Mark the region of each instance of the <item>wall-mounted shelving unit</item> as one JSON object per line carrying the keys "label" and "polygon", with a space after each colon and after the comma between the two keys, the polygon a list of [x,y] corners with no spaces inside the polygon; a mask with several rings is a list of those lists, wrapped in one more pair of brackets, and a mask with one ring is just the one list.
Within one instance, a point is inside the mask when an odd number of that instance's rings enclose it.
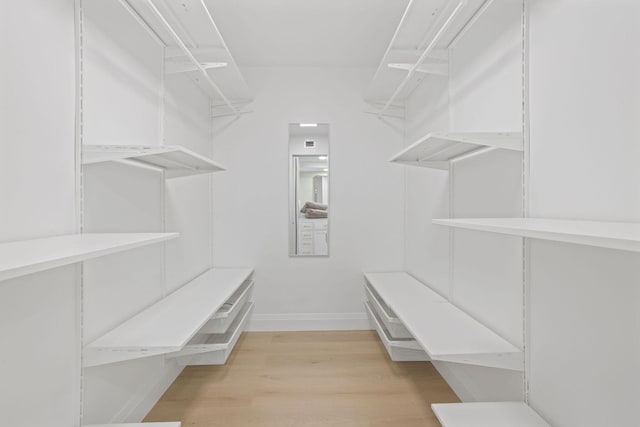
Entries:
{"label": "wall-mounted shelving unit", "polygon": [[498,149],[504,149],[516,151],[523,151],[523,134],[516,132],[503,132],[499,133],[481,132],[435,132],[428,134],[401,151],[390,159],[391,162],[407,165],[447,170],[449,169],[449,162],[471,154],[478,154]]}
{"label": "wall-mounted shelving unit", "polygon": [[640,223],[625,223],[533,218],[479,218],[475,219],[434,219],[433,223],[450,227],[503,234],[538,239],[548,240],[636,252],[640,252]]}
{"label": "wall-mounted shelving unit", "polygon": [[84,366],[89,367],[150,356],[181,351],[194,336],[233,295],[252,274],[254,270],[247,268],[215,268],[207,271],[195,279],[86,346],[84,356]]}
{"label": "wall-mounted shelving unit", "polygon": [[247,112],[244,106],[251,102],[250,90],[214,20],[210,11],[204,0],[184,0],[180,2],[161,2],[150,0],[122,0],[121,3],[152,36],[165,47],[165,71],[169,74],[184,73],[213,100],[214,116],[239,115]]}
{"label": "wall-mounted shelving unit", "polygon": [[404,272],[395,272],[391,273],[365,273],[366,280],[394,313],[432,360],[478,365],[518,371],[523,370],[523,352],[455,306],[447,301],[424,285]]}
{"label": "wall-mounted shelving unit", "polygon": [[551,427],[536,412],[523,402],[481,402],[473,403],[432,404],[432,408],[442,426],[445,427]]}
{"label": "wall-mounted shelving unit", "polygon": [[165,178],[172,178],[207,173],[211,173],[226,170],[223,166],[206,157],[180,146],[131,146],[109,145],[83,145],[82,156],[82,164],[87,165],[112,161],[125,162],[132,165],[155,168],[165,172]]}
{"label": "wall-mounted shelving unit", "polygon": [[179,233],[106,233],[104,234],[74,234],[4,243],[0,244],[0,281],[79,262],[177,238]]}
{"label": "wall-mounted shelving unit", "polygon": [[397,107],[396,103],[403,104],[406,99],[418,86],[427,75],[447,76],[449,63],[448,49],[453,46],[456,42],[487,8],[494,0],[466,0],[454,1],[444,0],[433,2],[410,0],[394,34],[365,94],[365,100],[377,106],[379,116],[385,116],[390,108]]}

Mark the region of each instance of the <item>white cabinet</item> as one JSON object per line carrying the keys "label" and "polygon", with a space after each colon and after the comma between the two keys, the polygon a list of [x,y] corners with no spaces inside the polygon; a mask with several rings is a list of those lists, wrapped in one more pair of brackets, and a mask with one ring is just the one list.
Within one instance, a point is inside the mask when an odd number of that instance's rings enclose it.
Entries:
{"label": "white cabinet", "polygon": [[298,239],[297,246],[299,255],[328,255],[328,219],[326,218],[311,219],[303,218],[298,218]]}

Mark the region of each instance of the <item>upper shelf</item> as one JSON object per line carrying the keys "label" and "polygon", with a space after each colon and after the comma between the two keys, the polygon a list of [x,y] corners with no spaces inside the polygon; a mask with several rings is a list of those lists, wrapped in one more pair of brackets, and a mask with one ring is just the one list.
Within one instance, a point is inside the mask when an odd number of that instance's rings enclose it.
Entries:
{"label": "upper shelf", "polygon": [[4,243],[0,244],[0,281],[95,258],[135,248],[160,242],[178,237],[178,233],[131,233],[121,234],[76,234]]}
{"label": "upper shelf", "polygon": [[523,402],[480,402],[476,403],[432,404],[432,408],[442,426],[445,427],[476,427],[480,426],[503,427],[551,427],[536,412]]}
{"label": "upper shelf", "polygon": [[365,100],[380,104],[380,114],[397,103],[402,104],[408,96],[420,83],[426,75],[447,75],[449,62],[448,51],[489,6],[494,0],[460,0],[456,1],[444,0],[410,0],[405,11],[373,77],[365,95]]}
{"label": "upper shelf", "polygon": [[165,69],[169,74],[184,73],[212,99],[219,102],[213,106],[217,114],[237,115],[244,112],[241,104],[251,102],[250,90],[225,41],[215,22],[207,4],[201,0],[182,0],[178,2],[171,2],[152,0],[129,0],[121,3],[136,19],[144,27],[165,46]]}
{"label": "upper shelf", "polygon": [[172,178],[213,172],[224,171],[224,167],[205,157],[180,146],[131,146],[109,145],[88,145],[84,144],[82,152],[82,163],[86,165],[96,163],[112,161],[121,161],[125,160],[137,165],[150,166],[164,170],[166,178]]}
{"label": "upper shelf", "polygon": [[522,351],[499,336],[404,272],[393,273],[370,273],[364,274],[367,280],[388,306],[398,317],[411,334],[433,360],[447,361],[516,370],[523,370]]}
{"label": "upper shelf", "polygon": [[448,170],[448,162],[465,155],[485,149],[504,149],[518,151],[523,151],[523,134],[515,132],[511,133],[504,132],[500,133],[480,132],[433,132],[425,136],[401,151],[390,159],[391,162],[422,167],[442,169]]}
{"label": "upper shelf", "polygon": [[480,218],[476,219],[434,219],[433,223],[452,227],[497,233],[539,239],[556,241],[630,251],[640,252],[640,223],[625,223],[565,220],[557,219],[522,218]]}
{"label": "upper shelf", "polygon": [[215,268],[207,271],[195,279],[86,346],[84,356],[84,366],[94,366],[126,360],[178,351],[182,349],[197,332],[234,293],[253,272],[251,268]]}

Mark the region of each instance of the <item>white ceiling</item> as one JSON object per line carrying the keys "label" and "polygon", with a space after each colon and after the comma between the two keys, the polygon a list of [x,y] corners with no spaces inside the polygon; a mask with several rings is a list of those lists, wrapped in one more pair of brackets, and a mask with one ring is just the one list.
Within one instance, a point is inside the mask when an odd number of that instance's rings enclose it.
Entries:
{"label": "white ceiling", "polygon": [[222,35],[229,47],[237,63],[242,66],[328,66],[373,67],[378,65],[399,22],[409,0],[205,0]]}

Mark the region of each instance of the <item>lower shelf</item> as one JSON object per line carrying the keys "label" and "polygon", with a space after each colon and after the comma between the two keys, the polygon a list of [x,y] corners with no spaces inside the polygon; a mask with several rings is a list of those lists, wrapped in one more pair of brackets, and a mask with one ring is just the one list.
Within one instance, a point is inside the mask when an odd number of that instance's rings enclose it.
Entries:
{"label": "lower shelf", "polygon": [[523,402],[485,402],[477,403],[433,404],[432,408],[438,419],[443,427],[551,427],[536,412]]}
{"label": "lower shelf", "polygon": [[428,361],[430,360],[426,353],[414,339],[410,338],[392,338],[387,330],[371,306],[369,302],[365,302],[365,306],[371,322],[378,334],[392,361]]}
{"label": "lower shelf", "polygon": [[206,334],[222,334],[229,330],[230,327],[233,322],[240,313],[252,294],[254,283],[252,280],[247,280],[237,290],[200,330],[199,333]]}
{"label": "lower shelf", "polygon": [[388,307],[377,293],[368,283],[365,288],[367,299],[373,311],[377,314],[383,325],[389,333],[392,338],[413,338],[412,336],[393,311]]}
{"label": "lower shelf", "polygon": [[[226,333],[220,334],[198,334],[191,343],[185,346],[183,350],[166,356],[169,358],[175,358],[178,364],[182,366],[199,365],[220,365],[225,363],[229,357],[249,319],[253,309],[253,302],[247,302],[231,325]],[[196,342],[203,340],[204,338],[204,342]]]}

